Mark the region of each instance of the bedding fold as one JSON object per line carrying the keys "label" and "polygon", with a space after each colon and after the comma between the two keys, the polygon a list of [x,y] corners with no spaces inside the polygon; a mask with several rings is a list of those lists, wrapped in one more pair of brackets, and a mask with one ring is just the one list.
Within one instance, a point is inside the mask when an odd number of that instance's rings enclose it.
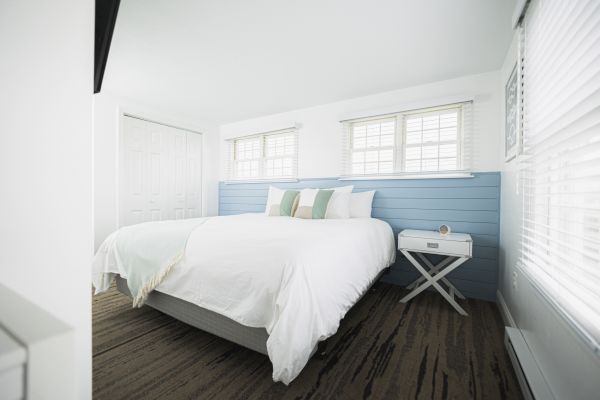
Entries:
{"label": "bedding fold", "polygon": [[195,218],[195,219],[161,221],[143,223],[121,228],[116,232],[115,242],[116,258],[127,277],[128,287],[132,295],[134,307],[141,307],[147,298],[149,293],[156,288],[181,260],[184,255],[187,242],[192,231],[205,222],[207,218]]}

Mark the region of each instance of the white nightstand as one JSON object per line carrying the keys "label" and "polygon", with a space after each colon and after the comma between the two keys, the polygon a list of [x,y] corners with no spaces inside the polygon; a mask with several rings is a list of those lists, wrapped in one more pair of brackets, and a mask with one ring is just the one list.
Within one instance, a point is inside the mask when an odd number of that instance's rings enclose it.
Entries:
{"label": "white nightstand", "polygon": [[[459,233],[453,233],[443,236],[438,231],[404,230],[399,233],[398,240],[398,248],[402,253],[415,267],[423,276],[406,287],[413,290],[400,301],[405,303],[432,285],[461,315],[467,315],[463,308],[455,301],[455,295],[462,299],[466,298],[444,277],[449,273],[457,268],[466,261],[472,257],[472,239],[469,234]],[[434,254],[446,256],[437,265],[433,265],[423,254]],[[423,262],[424,266],[411,254],[412,252]],[[447,292],[438,281],[448,286]]]}

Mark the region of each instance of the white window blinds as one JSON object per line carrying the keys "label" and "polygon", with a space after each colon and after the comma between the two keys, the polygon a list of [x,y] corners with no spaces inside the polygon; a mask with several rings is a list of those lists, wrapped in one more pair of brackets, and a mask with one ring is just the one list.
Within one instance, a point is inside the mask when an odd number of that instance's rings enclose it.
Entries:
{"label": "white window blinds", "polygon": [[405,125],[404,172],[420,172],[453,171],[460,169],[461,161],[460,147],[461,119],[461,107],[454,107],[448,109],[430,112],[409,114],[405,118]]}
{"label": "white window blinds", "polygon": [[396,131],[396,118],[386,118],[354,123],[351,128],[351,140],[352,144],[351,155],[352,164],[351,166],[352,174],[360,175],[363,174],[375,174],[392,173],[394,169],[394,147]]}
{"label": "white window blinds", "polygon": [[470,168],[470,137],[471,101],[447,106],[416,110],[376,117],[353,120],[344,122],[344,154],[342,158],[344,176],[357,176],[438,173],[465,171]]}
{"label": "white window blinds", "polygon": [[259,178],[260,168],[259,168],[262,156],[262,139],[259,137],[253,137],[251,138],[234,140],[234,176],[239,179],[248,178]]}
{"label": "white window blinds", "polygon": [[521,262],[524,269],[546,296],[593,346],[598,353],[600,340],[600,1],[533,0],[527,11],[522,26],[523,70],[523,147],[522,176],[524,203],[523,213]]}
{"label": "white window blinds", "polygon": [[232,139],[229,143],[229,155],[228,180],[246,180],[279,179],[293,178],[297,176],[297,131],[294,127],[282,130]]}
{"label": "white window blinds", "polygon": [[264,136],[265,144],[265,176],[268,178],[283,177],[291,177],[295,176],[296,150],[296,135],[295,131],[274,134]]}

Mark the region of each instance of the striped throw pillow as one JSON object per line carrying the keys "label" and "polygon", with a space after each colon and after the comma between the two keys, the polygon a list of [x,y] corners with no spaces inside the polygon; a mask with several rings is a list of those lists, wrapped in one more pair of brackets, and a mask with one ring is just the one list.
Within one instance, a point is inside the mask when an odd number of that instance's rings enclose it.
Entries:
{"label": "striped throw pillow", "polygon": [[324,219],[327,211],[328,205],[335,190],[305,189],[300,192],[300,197],[294,217],[308,219]]}
{"label": "striped throw pillow", "polygon": [[267,216],[293,216],[296,210],[298,204],[299,196],[300,191],[290,190],[281,190],[277,189],[270,193],[269,203],[267,211]]}

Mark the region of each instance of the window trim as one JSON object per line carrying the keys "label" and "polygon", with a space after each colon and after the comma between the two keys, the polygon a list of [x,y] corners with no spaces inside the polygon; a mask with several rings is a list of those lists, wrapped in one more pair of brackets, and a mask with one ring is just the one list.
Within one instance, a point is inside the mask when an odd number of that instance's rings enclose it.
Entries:
{"label": "window trim", "polygon": [[[226,183],[243,183],[266,182],[274,182],[297,181],[298,171],[298,127],[289,127],[287,128],[252,134],[233,137],[226,140],[228,143],[228,163]],[[292,176],[266,177],[265,164],[268,159],[275,159],[272,157],[266,157],[266,138],[270,136],[283,135],[292,134],[294,139],[294,152],[291,156],[292,160]],[[258,176],[254,177],[235,177],[236,159],[236,142],[255,138],[260,138],[260,152],[258,160]],[[277,158],[287,158],[285,157],[274,157]]]}
{"label": "window trim", "polygon": [[[342,120],[344,141],[342,160],[342,172],[340,180],[364,179],[376,179],[380,177],[387,179],[401,179],[436,175],[436,178],[453,177],[471,177],[471,168],[464,165],[465,159],[465,141],[467,134],[465,130],[468,124],[465,123],[465,107],[472,106],[473,100],[467,100],[451,103],[419,108],[413,108],[403,111],[375,115],[351,119]],[[458,109],[457,131],[457,169],[444,171],[429,171],[405,172],[406,131],[405,124],[407,116],[418,114],[433,113],[452,109]],[[353,124],[389,119],[395,118],[394,172],[390,173],[362,174],[352,174],[352,163],[353,143],[352,128]]]}
{"label": "window trim", "polygon": [[374,180],[394,180],[439,179],[454,179],[475,178],[474,174],[470,172],[460,171],[454,171],[451,173],[430,173],[418,174],[412,173],[401,175],[395,174],[389,175],[385,174],[379,175],[366,175],[344,176],[337,179],[341,181],[351,181]]}

